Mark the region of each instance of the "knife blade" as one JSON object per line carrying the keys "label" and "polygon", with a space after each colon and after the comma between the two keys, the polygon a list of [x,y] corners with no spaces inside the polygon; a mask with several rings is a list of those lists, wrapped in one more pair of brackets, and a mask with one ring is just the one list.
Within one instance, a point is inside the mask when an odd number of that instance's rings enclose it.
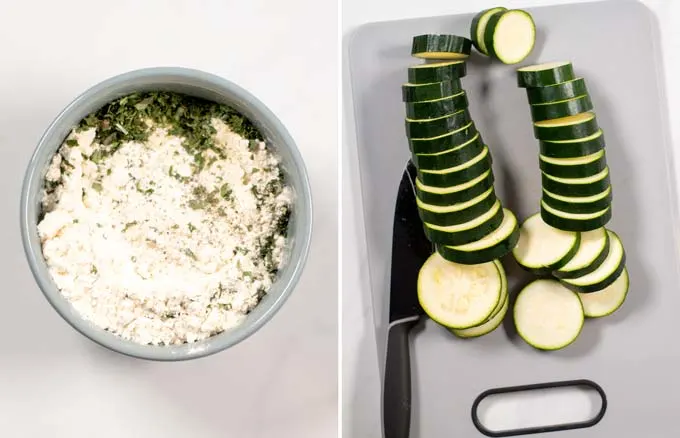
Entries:
{"label": "knife blade", "polygon": [[410,160],[403,173],[398,192],[395,208],[393,229],[388,330],[382,405],[384,438],[408,438],[410,431],[411,403],[411,388],[409,334],[424,313],[418,301],[417,292],[417,279],[420,268],[433,251],[432,245],[425,236],[422,222],[418,213],[415,195],[416,168]]}

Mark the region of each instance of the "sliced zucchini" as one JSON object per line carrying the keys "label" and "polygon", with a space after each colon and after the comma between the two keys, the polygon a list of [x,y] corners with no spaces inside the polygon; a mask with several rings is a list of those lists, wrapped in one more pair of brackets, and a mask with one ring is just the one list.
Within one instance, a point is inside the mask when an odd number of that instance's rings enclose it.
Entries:
{"label": "sliced zucchini", "polygon": [[569,140],[551,141],[539,141],[540,153],[546,157],[555,158],[575,158],[593,154],[605,148],[605,142],[603,132],[600,128],[596,133],[586,137]]}
{"label": "sliced zucchini", "polygon": [[627,269],[624,268],[622,274],[611,284],[602,290],[590,293],[580,293],[578,294],[583,306],[585,316],[592,318],[607,316],[613,313],[621,307],[625,300],[629,289],[629,275]]}
{"label": "sliced zucchini", "polygon": [[417,154],[428,154],[442,152],[453,148],[473,138],[478,132],[473,121],[466,125],[436,137],[420,139],[409,139],[409,148],[412,153]]}
{"label": "sliced zucchini", "polygon": [[432,224],[424,223],[424,227],[426,236],[432,243],[446,245],[461,245],[473,242],[479,240],[485,236],[499,228],[503,219],[503,212],[500,201],[497,199],[492,208],[483,214],[470,221],[460,224],[449,226],[440,226]]}
{"label": "sliced zucchini", "polygon": [[539,166],[542,171],[551,176],[562,178],[583,178],[592,176],[604,170],[607,166],[605,151],[603,149],[587,156],[568,158],[553,158],[542,155],[539,158]]}
{"label": "sliced zucchini", "polygon": [[446,81],[458,79],[466,76],[466,63],[462,60],[449,61],[434,63],[428,63],[410,66],[408,69],[408,83],[421,84]]}
{"label": "sliced zucchini", "polygon": [[430,139],[450,132],[465,127],[472,121],[469,113],[467,109],[462,109],[454,113],[441,117],[430,119],[406,119],[405,122],[406,133],[409,138],[416,139]]}
{"label": "sliced zucchini", "polygon": [[484,55],[488,55],[484,41],[484,32],[490,17],[495,13],[508,10],[504,7],[496,7],[484,10],[475,15],[471,23],[470,33],[473,44],[478,51]]}
{"label": "sliced zucchini", "polygon": [[413,37],[411,55],[417,58],[426,59],[466,59],[470,54],[472,45],[472,41],[464,37],[453,35],[424,34]]}
{"label": "sliced zucchini", "polygon": [[526,88],[545,87],[561,83],[575,79],[573,68],[571,62],[562,61],[560,62],[552,62],[527,66],[523,67],[517,69],[517,76],[518,86],[522,88]]}
{"label": "sliced zucchini", "polygon": [[534,123],[534,134],[537,139],[550,141],[569,140],[590,136],[598,132],[599,128],[594,112],[586,112],[562,118],[545,120]]}
{"label": "sliced zucchini", "polygon": [[514,214],[508,209],[503,208],[503,220],[500,226],[496,230],[476,241],[463,245],[453,246],[441,245],[437,245],[437,250],[441,256],[447,260],[458,263],[467,264],[477,264],[495,260],[500,258],[511,252],[515,247],[518,241],[520,235],[518,222]]}
{"label": "sliced zucchini", "polygon": [[427,170],[440,170],[461,165],[469,161],[481,153],[484,147],[483,140],[478,132],[473,138],[464,143],[446,151],[440,152],[433,154],[412,154],[412,160],[414,164],[418,169]]}
{"label": "sliced zucchini", "polygon": [[583,95],[571,99],[543,104],[536,104],[530,105],[532,120],[535,122],[566,117],[593,110],[593,105],[589,95]]}
{"label": "sliced zucchini", "polygon": [[557,210],[563,211],[567,213],[593,213],[604,210],[611,205],[613,198],[612,186],[608,186],[606,190],[601,193],[595,195],[584,197],[573,197],[561,196],[550,192],[544,189],[542,199],[547,205]]}
{"label": "sliced zucchini", "polygon": [[605,169],[594,175],[582,178],[560,178],[552,176],[542,172],[542,187],[547,191],[562,196],[578,197],[579,196],[590,196],[599,194],[606,190],[610,185],[609,168],[605,166]]}
{"label": "sliced zucchini", "polygon": [[531,52],[535,44],[536,34],[536,29],[532,16],[524,10],[508,10],[492,14],[489,18],[484,30],[484,44],[489,56],[497,59],[506,64],[516,64],[524,60]]}
{"label": "sliced zucchini", "polygon": [[478,177],[459,185],[444,188],[425,185],[418,176],[416,179],[416,194],[419,199],[425,203],[435,205],[444,206],[466,201],[480,195],[493,186],[494,180],[494,176],[493,171],[489,170]]}
{"label": "sliced zucchini", "polygon": [[569,213],[549,207],[542,199],[541,204],[541,216],[546,223],[554,227],[566,231],[581,232],[590,231],[605,226],[611,220],[612,214],[611,206],[605,209],[594,213],[585,213],[581,214],[575,213]]}
{"label": "sliced zucchini", "polygon": [[580,277],[596,270],[605,260],[609,252],[610,243],[608,234],[605,228],[600,228],[581,233],[581,237],[579,247],[573,258],[565,265],[552,273],[555,277],[564,279]]}
{"label": "sliced zucchini", "polygon": [[538,279],[525,286],[518,295],[513,310],[515,326],[520,337],[535,348],[543,350],[557,350],[567,346],[576,340],[582,329],[584,321],[584,314],[582,305],[578,295],[562,285],[558,281],[550,279]]}
{"label": "sliced zucchini", "polygon": [[424,203],[418,199],[416,199],[421,220],[425,223],[440,226],[450,226],[460,224],[472,220],[488,211],[497,200],[493,186],[484,193],[468,201],[447,206],[438,206]]}
{"label": "sliced zucchini", "polygon": [[455,79],[455,80],[425,84],[415,84],[407,83],[402,85],[402,100],[405,102],[417,102],[434,100],[449,97],[459,93],[463,91],[460,79]]}
{"label": "sliced zucchini", "polygon": [[510,301],[507,292],[502,300],[501,306],[498,311],[499,312],[494,313],[487,321],[480,325],[466,329],[450,329],[453,334],[461,338],[473,338],[482,336],[490,333],[500,326],[506,315],[509,308],[509,303]]}
{"label": "sliced zucchini", "polygon": [[420,270],[417,283],[417,290],[419,302],[426,314],[434,321],[445,327],[460,329],[473,327],[482,323],[489,317],[501,299],[502,285],[501,275],[495,263],[491,262],[478,265],[465,265],[453,263],[444,259],[435,252],[423,265]]}
{"label": "sliced zucchini", "polygon": [[606,258],[600,266],[595,270],[585,275],[576,278],[562,279],[561,282],[567,287],[579,293],[591,293],[603,290],[614,282],[622,274],[625,267],[626,255],[623,245],[617,234],[610,230],[606,230],[609,235],[609,250]]}
{"label": "sliced zucchini", "polygon": [[518,241],[512,252],[515,259],[520,266],[538,275],[546,275],[562,267],[572,259],[578,250],[580,239],[580,233],[565,231],[555,228],[544,222],[540,214],[536,213],[525,220],[520,228]]}
{"label": "sliced zucchini", "polygon": [[577,78],[553,85],[533,88],[527,88],[527,96],[530,104],[535,104],[546,103],[565,100],[579,96],[589,94],[588,91],[585,80],[582,78]]}
{"label": "sliced zucchini", "polygon": [[407,118],[412,120],[429,119],[447,116],[460,110],[468,108],[468,100],[465,90],[461,92],[444,98],[426,101],[414,102],[407,102],[405,105]]}
{"label": "sliced zucchini", "polygon": [[471,159],[459,165],[441,170],[418,170],[418,175],[420,179],[424,184],[436,187],[449,187],[464,183],[478,177],[491,169],[491,161],[488,147],[484,146],[481,152]]}

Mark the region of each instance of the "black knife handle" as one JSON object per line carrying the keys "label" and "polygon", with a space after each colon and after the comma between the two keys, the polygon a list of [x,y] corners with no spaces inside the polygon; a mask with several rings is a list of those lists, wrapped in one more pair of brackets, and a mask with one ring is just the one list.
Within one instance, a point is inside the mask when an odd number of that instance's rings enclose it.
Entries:
{"label": "black knife handle", "polygon": [[409,332],[416,322],[418,318],[412,318],[396,323],[390,326],[388,334],[383,393],[383,422],[384,438],[408,438],[410,433],[411,407],[411,382],[410,361]]}

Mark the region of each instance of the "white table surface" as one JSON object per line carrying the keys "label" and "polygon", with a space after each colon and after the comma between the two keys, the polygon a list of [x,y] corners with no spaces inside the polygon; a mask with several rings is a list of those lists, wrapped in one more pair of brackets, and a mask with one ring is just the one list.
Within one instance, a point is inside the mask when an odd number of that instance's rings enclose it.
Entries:
{"label": "white table surface", "polygon": [[[377,353],[367,267],[367,261],[358,174],[356,146],[351,91],[346,60],[347,37],[357,26],[371,22],[475,12],[487,8],[500,5],[510,8],[530,7],[544,5],[574,3],[579,1],[557,0],[477,0],[473,2],[458,0],[434,0],[422,1],[402,0],[344,0],[342,22],[343,44],[343,100],[342,183],[341,189],[342,219],[342,326],[342,379],[343,437],[348,438],[381,437],[380,406],[380,382],[378,367],[379,358]],[[680,32],[676,29],[680,23],[680,2],[673,0],[642,0],[656,15],[660,24],[666,78],[678,78],[680,70]],[[670,120],[676,120],[680,114],[680,89],[675,83],[666,79],[666,88],[669,99]],[[578,417],[583,394],[560,394],[564,415]],[[674,123],[671,127],[672,139],[677,139],[680,132],[680,124]],[[537,400],[526,400],[535,408]],[[512,419],[500,420],[512,424]],[[510,412],[513,407],[506,407]]]}
{"label": "white table surface", "polygon": [[[114,1],[72,0],[47,1],[27,0],[19,2],[0,1],[0,144],[5,184],[0,191],[0,271],[4,280],[0,310],[0,436],[15,438],[209,438],[308,437],[329,438],[337,436],[337,156],[338,108],[337,9],[317,0],[289,0],[282,2],[263,0],[118,0]],[[299,286],[278,314],[257,334],[228,351],[204,359],[181,363],[154,363],[123,357],[97,346],[74,331],[52,310],[34,283],[23,255],[18,229],[19,188],[30,153],[46,126],[71,99],[98,81],[131,69],[161,65],[176,65],[206,70],[234,81],[259,97],[283,121],[296,141],[308,166],[314,198],[314,232],[310,257]]]}

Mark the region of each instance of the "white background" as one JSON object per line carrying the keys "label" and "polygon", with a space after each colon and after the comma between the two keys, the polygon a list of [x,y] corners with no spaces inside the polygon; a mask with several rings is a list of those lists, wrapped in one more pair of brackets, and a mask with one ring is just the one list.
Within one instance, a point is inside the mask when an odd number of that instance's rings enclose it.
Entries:
{"label": "white background", "polygon": [[[100,0],[16,1],[0,0],[0,182],[0,269],[2,301],[0,305],[0,436],[10,438],[208,438],[309,437],[328,438],[337,436],[337,111],[338,105],[337,8],[319,0],[143,0]],[[232,349],[208,358],[186,363],[152,363],[124,357],[100,348],[77,333],[58,317],[36,287],[23,256],[18,229],[18,202],[21,180],[31,152],[44,129],[69,101],[88,87],[112,75],[132,69],[159,65],[192,67],[216,73],[244,87],[264,102],[281,120],[297,142],[309,170],[314,198],[314,230],[311,254],[300,284],[280,311],[260,332]]]}
{"label": "white background", "polygon": [[[343,45],[343,81],[342,204],[342,289],[343,333],[342,380],[343,436],[347,438],[381,437],[380,408],[380,380],[378,374],[378,360],[384,360],[377,357],[368,275],[360,190],[357,184],[358,176],[356,146],[348,72],[346,60],[347,38],[350,32],[362,24],[371,22],[475,12],[494,6],[516,8],[580,2],[564,0],[477,0],[473,1],[453,0],[344,0],[342,19]],[[656,14],[661,30],[666,78],[677,78],[680,71],[679,59],[680,33],[676,29],[680,20],[680,3],[676,0],[643,0],[645,4]],[[584,394],[562,394],[558,397],[564,408],[563,415],[578,418]],[[670,120],[676,120],[680,114],[680,90],[675,82],[666,80],[666,88],[669,99]],[[678,124],[672,124],[672,138],[677,139],[680,132]],[[498,420],[512,424],[512,418]],[[504,406],[509,412],[513,406]],[[537,406],[534,399],[531,406]]]}

